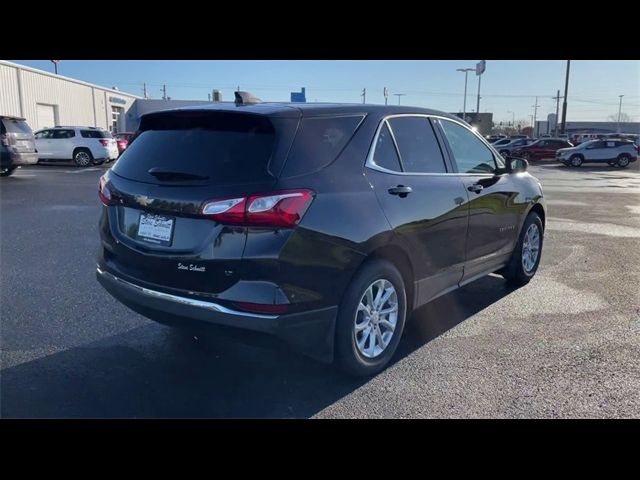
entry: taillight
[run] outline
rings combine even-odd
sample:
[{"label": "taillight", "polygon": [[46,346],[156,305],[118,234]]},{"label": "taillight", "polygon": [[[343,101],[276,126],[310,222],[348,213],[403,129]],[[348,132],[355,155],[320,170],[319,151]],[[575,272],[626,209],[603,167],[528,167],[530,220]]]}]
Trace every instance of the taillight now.
[{"label": "taillight", "polygon": [[112,205],[114,202],[110,191],[107,185],[106,179],[102,176],[99,181],[98,195],[102,203],[106,206]]},{"label": "taillight", "polygon": [[107,139],[99,139],[100,143],[104,146],[108,146],[109,144],[109,140]]},{"label": "taillight", "polygon": [[5,134],[1,134],[0,137],[0,141],[3,146],[9,146],[9,139],[7,135]]},{"label": "taillight", "polygon": [[249,226],[254,225],[290,228],[294,226],[300,221],[313,199],[314,192],[307,190],[289,190],[287,191],[275,192],[264,194],[209,201],[204,204],[201,211],[203,215],[224,224],[245,225]]}]

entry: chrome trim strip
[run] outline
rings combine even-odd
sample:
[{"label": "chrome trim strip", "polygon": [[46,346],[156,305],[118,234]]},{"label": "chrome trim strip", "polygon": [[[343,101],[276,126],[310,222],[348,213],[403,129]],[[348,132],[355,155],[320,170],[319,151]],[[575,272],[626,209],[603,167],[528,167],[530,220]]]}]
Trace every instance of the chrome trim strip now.
[{"label": "chrome trim strip", "polygon": [[[383,125],[391,118],[406,117],[423,117],[428,119],[433,118],[447,120],[458,124],[464,127],[472,133],[486,145],[494,155],[500,155],[483,137],[463,123],[461,121],[439,115],[412,113],[406,114],[394,114],[383,117],[377,128],[365,162],[365,167],[385,173],[389,174],[405,176],[475,176],[492,177],[496,174],[482,173],[459,173],[455,172],[435,173],[407,172],[400,172],[384,168],[377,165],[373,160],[378,138]],[[392,137],[394,133],[389,126]]]},{"label": "chrome trim strip", "polygon": [[149,297],[170,301],[186,305],[205,309],[220,313],[231,315],[257,318],[273,320],[278,318],[278,315],[270,315],[247,312],[242,312],[230,309],[216,303],[203,301],[161,292],[145,288],[127,281],[97,267],[96,270],[99,275],[103,276],[134,289]]}]

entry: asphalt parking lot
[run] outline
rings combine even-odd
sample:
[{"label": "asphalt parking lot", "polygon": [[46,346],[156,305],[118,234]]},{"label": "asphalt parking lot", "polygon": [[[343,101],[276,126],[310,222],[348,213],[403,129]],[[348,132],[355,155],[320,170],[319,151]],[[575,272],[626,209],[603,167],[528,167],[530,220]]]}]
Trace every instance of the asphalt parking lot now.
[{"label": "asphalt parking lot", "polygon": [[489,276],[439,299],[416,312],[392,366],[372,379],[354,380],[329,367],[287,351],[208,335],[190,336],[140,317],[110,297],[95,280],[95,257],[99,246],[97,180],[108,165],[82,170],[67,165],[23,167],[11,177],[0,179],[0,281],[1,331],[0,416],[9,417],[103,418],[184,417],[316,417],[331,418],[496,417],[500,418],[613,417],[640,417],[640,172],[636,165],[629,169],[589,165],[575,170],[545,162],[529,168],[541,181],[548,200],[549,216],[541,266],[533,282],[517,290],[507,289],[501,276]]}]

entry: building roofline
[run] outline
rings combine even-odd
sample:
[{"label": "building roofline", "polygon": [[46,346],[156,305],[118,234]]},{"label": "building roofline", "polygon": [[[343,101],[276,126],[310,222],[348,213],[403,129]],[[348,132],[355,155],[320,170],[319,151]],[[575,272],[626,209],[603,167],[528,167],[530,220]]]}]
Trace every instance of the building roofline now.
[{"label": "building roofline", "polygon": [[110,88],[94,84],[69,77],[64,76],[20,64],[9,62],[4,60],[0,60],[0,65],[4,65],[28,71],[36,73],[54,78],[71,82],[95,88],[136,99],[142,98],[139,96],[135,95]]}]

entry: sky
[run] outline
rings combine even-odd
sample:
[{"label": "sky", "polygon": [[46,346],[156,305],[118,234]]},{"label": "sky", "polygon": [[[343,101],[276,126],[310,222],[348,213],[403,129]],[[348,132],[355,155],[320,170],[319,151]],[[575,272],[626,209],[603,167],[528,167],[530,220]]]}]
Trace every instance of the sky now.
[{"label": "sky", "polygon": [[[455,69],[474,67],[479,60],[445,60],[418,61],[373,60],[369,61],[287,60],[192,61],[188,60],[62,60],[58,66],[58,74],[142,96],[144,82],[150,98],[162,98],[162,85],[166,83],[167,95],[173,99],[206,101],[213,88],[220,90],[224,100],[232,100],[235,89],[250,91],[264,101],[290,101],[290,92],[306,87],[306,101],[362,103],[362,91],[366,88],[366,103],[384,104],[383,88],[389,89],[389,103],[418,106],[453,112],[463,110],[465,74]],[[530,124],[537,98],[536,119],[543,120],[557,109],[554,98],[558,89],[564,94],[566,60],[487,60],[486,70],[481,79],[480,112],[492,112],[494,122],[509,121],[515,116],[516,123]],[[604,121],[611,115],[617,115],[622,94],[622,110],[634,121],[640,121],[640,61],[603,60],[599,61],[575,60],[571,61],[567,121]],[[478,76],[469,71],[466,111],[476,111]],[[9,60],[17,63],[52,72],[55,66],[48,60]]]}]

